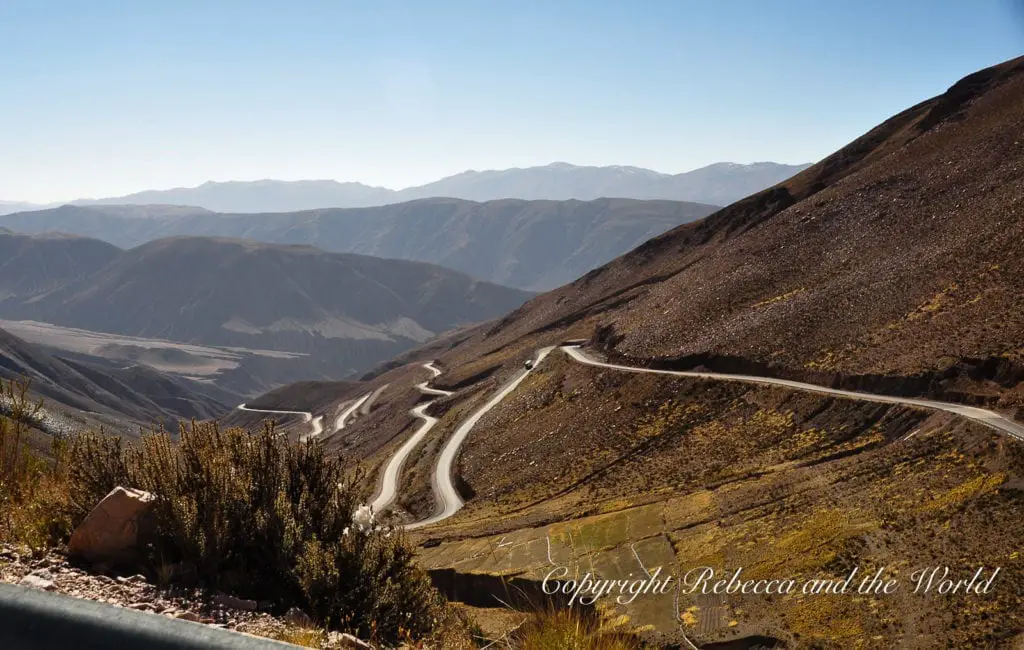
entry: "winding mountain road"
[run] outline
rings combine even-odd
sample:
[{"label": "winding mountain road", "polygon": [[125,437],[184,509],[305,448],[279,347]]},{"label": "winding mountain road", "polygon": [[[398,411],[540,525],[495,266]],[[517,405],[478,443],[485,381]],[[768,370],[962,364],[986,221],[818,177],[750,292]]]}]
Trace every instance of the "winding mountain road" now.
[{"label": "winding mountain road", "polygon": [[336,432],[342,430],[345,426],[349,417],[353,415],[370,397],[372,393],[367,394],[362,396],[354,402],[339,415],[336,420],[334,430]]},{"label": "winding mountain road", "polygon": [[466,419],[456,430],[440,453],[433,477],[434,492],[443,508],[440,512],[429,518],[407,525],[405,529],[414,529],[434,524],[449,518],[465,505],[452,481],[454,461],[460,447],[473,428],[482,417],[518,387],[521,382],[535,369],[555,347],[544,347],[538,351],[531,367],[521,370],[514,379],[507,384],[485,404]]},{"label": "winding mountain road", "polygon": [[[410,414],[424,422],[395,453],[388,462],[381,476],[378,492],[370,504],[374,512],[381,512],[395,501],[397,497],[398,481],[403,467],[407,459],[413,450],[424,438],[438,420],[426,414],[426,410],[433,404],[434,399],[417,406],[410,410]],[[415,386],[425,394],[439,396],[447,396],[453,394],[449,391],[429,387],[427,382],[423,382]],[[423,367],[430,371],[433,377],[439,376],[442,372],[431,363],[424,363]]]},{"label": "winding mountain road", "polygon": [[[714,372],[662,370],[603,362],[587,355],[578,344],[562,344],[559,348],[573,360],[584,365],[626,372],[709,379],[766,385],[863,401],[893,404],[948,412],[984,425],[1024,442],[1024,425],[993,411],[965,405],[938,401],[843,390],[786,379]],[[405,529],[415,529],[435,524],[451,517],[465,505],[453,482],[454,462],[460,448],[479,420],[517,388],[522,382],[557,346],[549,346],[538,350],[530,366],[522,370],[487,402],[462,422],[442,449],[433,474],[432,485],[440,510],[431,517],[406,525]],[[410,455],[439,420],[425,413],[435,400],[431,400],[410,410],[411,415],[423,421],[421,425],[402,445],[389,460],[382,473],[378,492],[370,504],[374,512],[380,512],[394,503],[398,495],[398,484],[402,468]],[[241,404],[238,409],[258,412],[302,415],[314,430],[304,436],[302,440],[322,433],[322,416],[315,418],[308,412],[281,410],[253,409]],[[343,429],[349,416],[379,395],[383,387],[354,401],[337,419],[335,430]],[[424,395],[447,396],[452,392],[430,387],[428,381],[415,385]],[[423,365],[436,379],[442,372],[431,362]]]},{"label": "winding mountain road", "polygon": [[[575,344],[558,346],[574,361],[591,366],[629,372],[700,378],[778,386],[796,390],[870,402],[894,404],[949,412],[987,426],[1024,442],[1024,425],[992,411],[960,404],[843,390],[790,380],[766,377],[709,372],[660,370],[602,362],[587,355]],[[472,429],[483,416],[513,391],[522,381],[555,347],[547,347],[539,350],[531,368],[523,371],[490,400],[462,423],[442,451],[434,473],[434,491],[443,507],[440,512],[429,518],[407,525],[406,529],[414,529],[438,523],[454,515],[464,504],[452,482],[454,460],[460,447]],[[425,383],[420,385],[421,390],[432,391]]]},{"label": "winding mountain road", "polygon": [[[429,382],[422,382],[416,386],[420,391],[430,395],[444,396],[451,395],[453,392],[444,390],[432,388],[429,386]],[[433,379],[441,375],[441,371],[433,365],[433,362],[423,363],[423,367],[429,370],[432,374]]]},{"label": "winding mountain road", "polygon": [[[290,415],[301,415],[306,422],[312,426],[309,431],[300,435],[300,442],[306,442],[319,436],[324,432],[324,416],[315,416],[310,412],[280,409],[260,409],[248,407],[244,402],[237,407],[238,410],[252,412]],[[353,414],[362,407],[366,407],[362,413],[367,413],[370,402],[378,397],[387,385],[385,384],[374,391],[360,397],[345,409],[336,419],[332,433],[336,433],[344,428]]]},{"label": "winding mountain road", "polygon": [[363,401],[359,411],[360,415],[369,415],[373,404],[383,391],[387,388],[389,384],[383,384],[368,395],[367,398]]},{"label": "winding mountain road", "polygon": [[266,409],[250,408],[244,402],[235,408],[239,410],[251,412],[293,415],[301,415],[307,423],[311,423],[311,431],[301,436],[301,440],[305,441],[306,439],[320,435],[323,430],[323,416],[314,417],[312,413],[308,412],[294,410]]},{"label": "winding mountain road", "polygon": [[902,405],[949,412],[979,423],[1024,442],[1024,426],[1004,416],[992,411],[966,405],[937,401],[859,392],[832,388],[790,380],[757,376],[695,371],[675,371],[633,367],[599,361],[587,355],[577,346],[564,345],[560,348],[576,361],[587,365],[628,372],[658,374],[674,376],[702,378],[779,386],[802,391],[831,395],[843,398],[872,402]]}]

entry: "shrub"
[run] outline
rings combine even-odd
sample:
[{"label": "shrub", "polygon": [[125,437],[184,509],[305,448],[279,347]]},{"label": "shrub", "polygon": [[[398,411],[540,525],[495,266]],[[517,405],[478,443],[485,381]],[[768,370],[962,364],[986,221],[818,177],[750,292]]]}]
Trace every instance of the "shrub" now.
[{"label": "shrub", "polygon": [[36,409],[27,399],[27,383],[3,382],[0,386],[0,442],[0,493],[5,515],[9,515],[12,504],[22,500],[24,496],[24,491],[31,486],[31,479],[36,470],[33,456],[29,451],[23,439],[25,433],[26,425]]},{"label": "shrub", "polygon": [[69,474],[72,516],[77,520],[116,485],[141,488],[156,494],[155,509],[158,533],[147,551],[154,568],[169,563],[176,568],[175,581],[191,581],[253,599],[273,601],[283,608],[297,604],[327,626],[352,632],[358,636],[389,643],[431,635],[444,615],[444,605],[424,571],[414,564],[413,555],[399,531],[356,522],[358,475],[346,472],[341,460],[327,457],[322,443],[288,443],[269,425],[255,435],[240,429],[222,430],[212,423],[182,425],[177,443],[165,432],[152,433],[134,445],[93,433],[71,438]]},{"label": "shrub", "polygon": [[63,476],[65,449],[64,440],[53,437],[51,459],[42,458],[30,450],[26,440],[30,428],[36,425],[42,412],[42,402],[35,403],[28,397],[30,384],[28,380],[0,381],[0,478],[0,539],[28,544],[35,549],[46,546],[66,536],[70,530],[70,521],[66,514]]},{"label": "shrub", "polygon": [[27,396],[31,383],[29,379],[24,378],[20,380],[5,381],[0,379],[0,414],[35,428],[53,437],[63,438],[70,434],[75,427],[75,423],[63,413],[52,412],[45,408],[42,401],[34,402]]},{"label": "shrub", "polygon": [[31,453],[25,441],[30,427],[39,428],[44,405],[30,400],[28,381],[0,383],[0,486],[0,539],[40,547],[67,541],[71,531],[109,491],[118,485],[146,489],[155,495],[156,534],[146,541],[145,556],[151,572],[168,582],[196,584],[279,605],[281,610],[298,605],[324,625],[383,643],[429,639],[446,647],[465,646],[469,637],[468,624],[443,602],[424,571],[414,564],[412,552],[399,530],[375,525],[367,509],[358,507],[359,474],[348,472],[342,460],[327,457],[322,443],[289,443],[269,426],[255,434],[239,429],[222,430],[210,422],[181,426],[178,442],[165,431],[156,431],[133,443],[92,431],[52,439],[52,459],[43,459]]},{"label": "shrub", "polygon": [[518,650],[643,650],[646,646],[637,637],[618,631],[603,624],[598,615],[589,613],[576,609],[552,609],[536,613],[519,628],[515,631],[510,645]]}]

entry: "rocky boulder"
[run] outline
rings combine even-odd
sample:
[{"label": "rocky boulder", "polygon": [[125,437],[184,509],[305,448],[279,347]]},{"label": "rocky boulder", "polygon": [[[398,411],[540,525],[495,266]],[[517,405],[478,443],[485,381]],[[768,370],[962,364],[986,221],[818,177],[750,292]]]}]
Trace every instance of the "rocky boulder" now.
[{"label": "rocky boulder", "polygon": [[116,487],[100,501],[74,531],[69,544],[69,554],[94,563],[104,563],[116,565],[128,565],[137,562],[139,542],[153,532],[153,509],[154,495],[145,491],[130,488]]},{"label": "rocky boulder", "polygon": [[47,569],[38,569],[23,577],[19,583],[23,586],[45,590],[53,590],[55,587],[53,575]]}]

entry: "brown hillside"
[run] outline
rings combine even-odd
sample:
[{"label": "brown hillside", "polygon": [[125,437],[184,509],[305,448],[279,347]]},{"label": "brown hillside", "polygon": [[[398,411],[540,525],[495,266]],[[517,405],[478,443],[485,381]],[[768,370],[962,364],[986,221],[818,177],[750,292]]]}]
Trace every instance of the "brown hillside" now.
[{"label": "brown hillside", "polygon": [[[529,349],[569,334],[590,336],[598,325],[607,327],[605,341],[618,355],[732,369],[748,368],[823,381],[840,380],[870,385],[876,375],[917,379],[904,382],[888,380],[887,390],[940,393],[957,398],[1020,401],[1015,387],[1024,377],[1024,317],[1020,308],[1024,287],[1024,218],[1024,59],[1017,59],[964,78],[943,95],[908,109],[789,181],[734,204],[701,221],[678,227],[568,285],[534,299],[493,327],[483,330],[444,359],[453,367],[506,347]],[[974,380],[969,387],[951,377],[964,376]]]},{"label": "brown hillside", "polygon": [[[671,600],[648,599],[624,610],[632,622],[672,639],[681,633],[700,644],[767,637],[781,639],[791,647],[1013,647],[1024,628],[1019,538],[1024,450],[1018,441],[949,414],[720,381],[655,377],[581,366],[556,350],[512,394],[480,420],[460,450],[454,477],[467,505],[448,521],[415,532],[426,566],[449,571],[454,585],[470,574],[505,574],[538,581],[554,561],[585,567],[613,580],[638,570],[637,558],[681,572],[695,566],[746,567],[755,575],[842,575],[853,566],[889,566],[905,574],[929,564],[1004,567],[1002,586],[985,600],[924,599],[907,594],[887,599],[682,598],[676,613]],[[422,398],[414,386],[430,376],[419,364],[435,357],[443,373],[432,385],[457,391],[430,408],[439,421],[409,460],[401,476],[398,516],[416,520],[435,511],[430,479],[444,441],[540,347],[577,337],[589,338],[592,353],[635,364],[774,374],[877,391],[982,403],[1019,419],[1024,376],[1024,266],[1020,260],[1024,231],[1024,58],[971,75],[938,97],[903,112],[790,181],[663,235],[565,287],[536,297],[500,321],[451,335],[384,368],[363,390],[388,383],[375,411],[328,443],[378,469],[417,426],[407,410]]]},{"label": "brown hillside", "polygon": [[122,251],[113,245],[98,240],[59,233],[47,233],[34,235],[18,234],[0,228],[0,302],[25,295],[36,295],[58,288],[64,284],[99,270],[119,256]]}]

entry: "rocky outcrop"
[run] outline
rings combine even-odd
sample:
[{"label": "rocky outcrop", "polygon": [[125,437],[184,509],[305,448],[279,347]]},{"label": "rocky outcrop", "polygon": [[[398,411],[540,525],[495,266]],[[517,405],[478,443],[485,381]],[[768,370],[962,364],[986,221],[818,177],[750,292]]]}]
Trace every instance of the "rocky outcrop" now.
[{"label": "rocky outcrop", "polygon": [[19,585],[49,591],[55,588],[53,576],[46,568],[34,570],[19,581]]},{"label": "rocky outcrop", "polygon": [[259,608],[257,602],[253,600],[238,598],[227,594],[219,593],[213,596],[212,602],[217,605],[230,609],[234,609],[248,611],[255,611]]},{"label": "rocky outcrop", "polygon": [[69,554],[94,563],[106,563],[114,565],[128,565],[137,561],[139,541],[153,532],[152,512],[154,496],[146,491],[120,487],[115,488],[100,501],[74,531],[69,544]]}]

